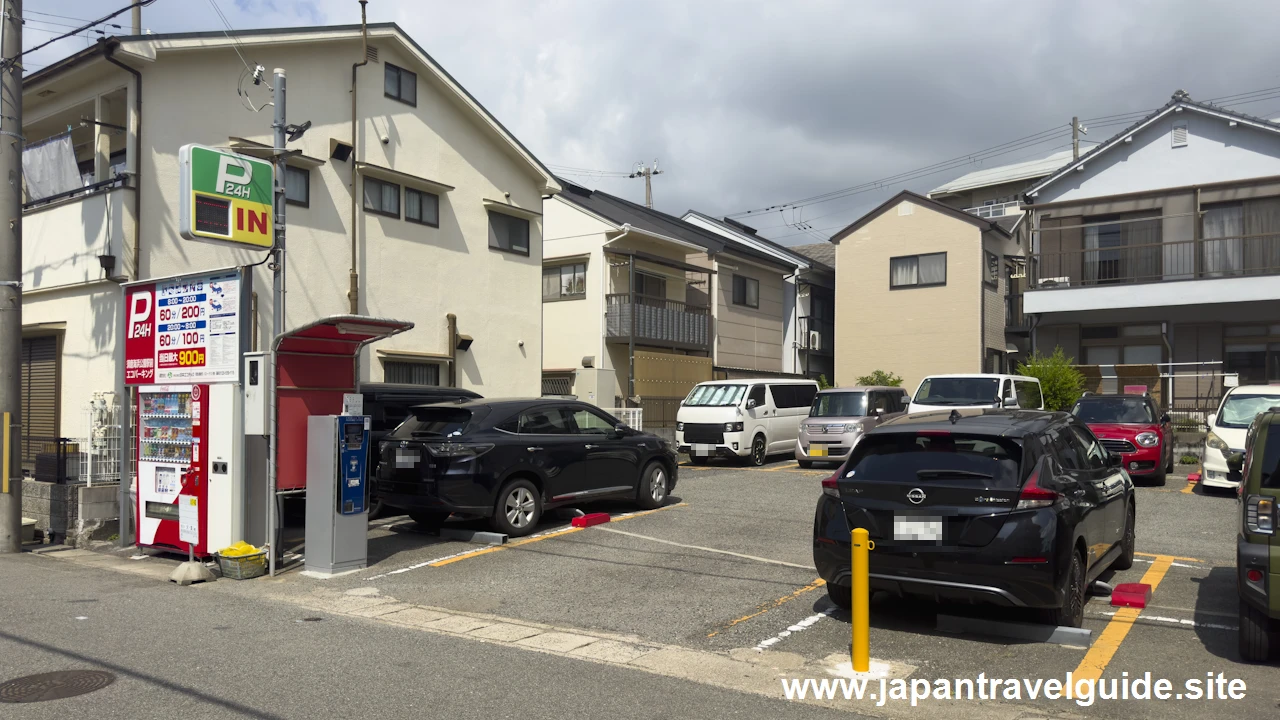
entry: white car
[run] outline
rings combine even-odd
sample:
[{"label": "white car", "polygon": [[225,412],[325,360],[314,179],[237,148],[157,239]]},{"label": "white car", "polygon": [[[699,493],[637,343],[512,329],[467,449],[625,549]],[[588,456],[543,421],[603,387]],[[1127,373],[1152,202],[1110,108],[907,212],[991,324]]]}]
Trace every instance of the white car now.
[{"label": "white car", "polygon": [[958,409],[1008,408],[1031,409],[1044,409],[1041,387],[1038,378],[1014,375],[990,374],[949,374],[928,376],[920,384],[908,408],[908,413]]},{"label": "white car", "polygon": [[1280,404],[1280,386],[1270,385],[1253,385],[1230,388],[1224,396],[1217,412],[1207,417],[1208,430],[1203,451],[1203,473],[1201,481],[1203,486],[1234,489],[1240,485],[1239,481],[1230,479],[1227,464],[1227,457],[1234,453],[1243,453],[1248,428],[1258,414]]},{"label": "white car", "polygon": [[713,457],[747,458],[754,465],[763,465],[770,454],[794,453],[801,421],[807,416],[819,386],[815,381],[790,378],[766,379],[705,381],[695,386],[677,411],[676,440],[679,451],[687,453],[695,464],[703,464]]}]

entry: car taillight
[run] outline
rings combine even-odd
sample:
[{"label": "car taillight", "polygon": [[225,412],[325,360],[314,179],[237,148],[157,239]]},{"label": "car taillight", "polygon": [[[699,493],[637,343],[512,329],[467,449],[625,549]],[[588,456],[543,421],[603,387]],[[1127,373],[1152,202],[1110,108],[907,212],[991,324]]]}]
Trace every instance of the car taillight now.
[{"label": "car taillight", "polygon": [[1039,472],[1037,468],[1029,477],[1021,490],[1016,510],[1032,509],[1048,507],[1054,504],[1060,496],[1057,492],[1043,488],[1038,485],[1038,478]]},{"label": "car taillight", "polygon": [[1245,510],[1245,524],[1249,532],[1264,535],[1274,535],[1276,528],[1276,505],[1274,497],[1251,495],[1246,499]]},{"label": "car taillight", "polygon": [[834,475],[821,481],[821,485],[823,489],[824,494],[834,497],[839,497],[837,476]]},{"label": "car taillight", "polygon": [[424,446],[432,455],[439,458],[471,458],[480,456],[493,448],[493,444],[466,444],[455,442],[442,442],[440,443],[429,443]]}]

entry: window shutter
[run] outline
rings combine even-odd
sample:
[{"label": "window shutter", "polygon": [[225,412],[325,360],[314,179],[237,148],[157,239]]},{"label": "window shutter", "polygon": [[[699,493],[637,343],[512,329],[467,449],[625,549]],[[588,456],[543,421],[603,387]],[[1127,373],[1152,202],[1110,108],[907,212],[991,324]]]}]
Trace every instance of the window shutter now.
[{"label": "window shutter", "polygon": [[1188,128],[1186,122],[1173,125],[1171,137],[1172,137],[1172,147],[1183,147],[1187,145],[1188,141]]}]

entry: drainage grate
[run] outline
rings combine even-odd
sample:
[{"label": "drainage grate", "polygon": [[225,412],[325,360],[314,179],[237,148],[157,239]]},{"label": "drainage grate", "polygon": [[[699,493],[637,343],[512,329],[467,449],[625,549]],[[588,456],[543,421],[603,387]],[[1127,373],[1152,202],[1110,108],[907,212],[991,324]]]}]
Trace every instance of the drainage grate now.
[{"label": "drainage grate", "polygon": [[113,683],[116,678],[114,674],[104,671],[82,670],[73,670],[44,673],[17,678],[0,684],[0,703],[30,703],[56,700],[85,694],[102,689]]}]

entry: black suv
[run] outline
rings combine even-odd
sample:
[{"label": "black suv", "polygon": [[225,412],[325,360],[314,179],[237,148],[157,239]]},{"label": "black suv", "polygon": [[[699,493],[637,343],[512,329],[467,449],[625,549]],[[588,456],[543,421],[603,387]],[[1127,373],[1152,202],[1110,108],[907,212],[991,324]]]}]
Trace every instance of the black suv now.
[{"label": "black suv", "polygon": [[1229,478],[1240,482],[1239,497],[1240,523],[1237,538],[1237,584],[1240,600],[1239,649],[1243,659],[1255,662],[1265,662],[1276,655],[1280,644],[1280,537],[1276,534],[1280,516],[1277,505],[1280,500],[1280,407],[1273,407],[1255,416],[1246,437],[1244,453],[1235,453],[1228,458]]},{"label": "black suv", "polygon": [[1080,627],[1088,585],[1107,568],[1127,569],[1133,564],[1135,536],[1135,501],[1132,482],[1120,466],[1120,457],[1105,450],[1084,423],[1066,413],[988,409],[921,413],[891,420],[866,433],[836,474],[823,482],[814,527],[814,560],[834,604],[850,606],[850,529],[866,528],[876,545],[870,556],[870,588],[946,600],[978,601],[1043,610],[1047,623]]},{"label": "black suv", "polygon": [[546,508],[604,499],[633,499],[643,508],[661,507],[677,481],[677,454],[670,444],[660,437],[631,429],[609,414],[587,403],[563,400],[515,400],[473,400],[420,406],[381,443],[376,491],[390,505],[405,509],[420,525],[437,525],[453,514],[468,517],[488,517],[497,531],[516,537],[532,532]]}]

